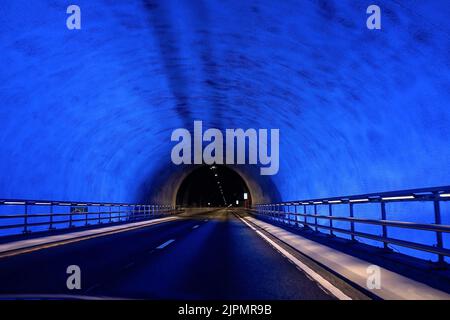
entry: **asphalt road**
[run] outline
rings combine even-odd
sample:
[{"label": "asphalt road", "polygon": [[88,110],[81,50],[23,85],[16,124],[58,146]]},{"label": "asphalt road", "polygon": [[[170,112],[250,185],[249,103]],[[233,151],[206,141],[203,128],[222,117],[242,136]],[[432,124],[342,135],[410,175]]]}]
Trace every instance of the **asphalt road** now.
[{"label": "asphalt road", "polygon": [[[314,282],[229,211],[221,210],[184,217],[180,220],[169,222],[134,230],[63,245],[0,259],[0,294],[4,297],[46,297],[66,295],[97,297],[152,299],[199,299],[203,300],[224,299],[334,299]],[[68,276],[66,270],[69,265],[78,265],[81,270],[81,290],[68,290],[66,284]]]}]

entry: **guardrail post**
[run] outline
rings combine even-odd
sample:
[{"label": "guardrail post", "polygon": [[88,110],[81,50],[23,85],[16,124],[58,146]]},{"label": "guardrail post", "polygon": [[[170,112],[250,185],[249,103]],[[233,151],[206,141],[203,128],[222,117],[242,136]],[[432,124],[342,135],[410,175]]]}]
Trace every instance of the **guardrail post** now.
[{"label": "guardrail post", "polygon": [[308,225],[307,220],[307,215],[306,217],[307,211],[307,209],[305,203],[303,206],[303,211],[304,215],[303,219],[304,217],[304,227],[306,227]]},{"label": "guardrail post", "polygon": [[88,220],[88,211],[89,211],[87,208],[85,215],[85,226],[88,226],[89,225]]},{"label": "guardrail post", "polygon": [[29,205],[25,204],[24,211],[24,226],[23,233],[25,234],[29,233],[28,226],[28,206]]},{"label": "guardrail post", "polygon": [[71,207],[69,207],[69,228],[72,228],[73,226],[73,219]]},{"label": "guardrail post", "polygon": [[112,223],[112,207],[110,204],[109,209],[109,223]]},{"label": "guardrail post", "polygon": [[298,211],[297,204],[294,204],[294,209],[295,225],[297,227],[299,227],[298,218]]},{"label": "guardrail post", "polygon": [[[289,207],[285,205],[281,206],[283,207],[283,220],[284,224],[290,224],[289,213]],[[286,220],[286,213],[287,213],[287,217],[288,216]],[[287,208],[287,212],[286,211]]]},{"label": "guardrail post", "polygon": [[[355,226],[354,221],[350,221],[351,240],[352,242],[356,242],[355,235]],[[354,218],[354,210],[353,203],[349,203],[349,207],[350,213],[349,212],[350,218]]]},{"label": "guardrail post", "polygon": [[102,224],[101,217],[101,207],[99,204],[98,209],[98,224]]},{"label": "guardrail post", "polygon": [[317,212],[317,206],[318,205],[314,204],[314,212],[315,218],[314,216],[315,221],[314,219],[315,223],[315,230],[317,233],[318,229],[318,225]]},{"label": "guardrail post", "polygon": [[[441,214],[440,207],[439,194],[435,193],[433,202],[434,204],[434,219],[435,224],[440,225],[441,225],[442,221],[441,220]],[[444,248],[443,247],[443,241],[442,232],[436,231],[436,247],[440,249]],[[438,256],[438,264],[440,265],[444,265],[445,263],[444,257],[441,253]]]},{"label": "guardrail post", "polygon": [[329,219],[330,235],[333,236],[334,236],[333,225],[333,219],[331,219],[332,215],[332,204],[329,204],[329,213],[330,219]]},{"label": "guardrail post", "polygon": [[[381,216],[382,220],[386,220],[386,203],[383,201],[381,201]],[[388,226],[384,225],[382,227],[382,235],[385,240],[387,237],[387,227]],[[385,250],[387,250],[389,249],[388,244],[386,241],[383,241],[383,246]]]},{"label": "guardrail post", "polygon": [[51,204],[50,207],[50,215],[49,230],[53,230],[54,229],[53,224],[53,204]]}]

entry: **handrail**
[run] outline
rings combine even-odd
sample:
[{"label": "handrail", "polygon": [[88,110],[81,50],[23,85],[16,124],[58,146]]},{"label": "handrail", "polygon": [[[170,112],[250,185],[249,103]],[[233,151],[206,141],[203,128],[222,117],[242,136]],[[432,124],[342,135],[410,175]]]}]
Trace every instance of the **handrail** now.
[{"label": "handrail", "polygon": [[[389,249],[387,244],[392,244],[438,255],[438,263],[444,264],[446,256],[450,256],[450,248],[445,247],[442,236],[443,233],[450,233],[450,225],[442,224],[440,205],[443,202],[450,201],[450,186],[416,189],[355,195],[301,200],[267,204],[259,204],[254,206],[253,213],[267,218],[273,221],[284,223],[297,227],[311,227],[317,232],[321,229],[328,230],[332,236],[335,232],[350,235],[352,241],[356,241],[356,237],[365,238],[382,242],[385,249]],[[434,218],[434,223],[418,223],[405,221],[387,220],[386,204],[396,202],[421,202],[429,201],[433,202]],[[392,227],[413,230],[429,231],[435,233],[436,244],[432,245],[405,240],[396,239],[388,236],[388,227]],[[354,206],[376,203],[380,205],[380,219],[354,218]],[[355,223],[367,225],[377,225],[382,227],[382,235],[372,234],[355,230]],[[348,216],[333,216],[333,207],[348,205]],[[333,221],[342,221],[351,224],[348,229],[333,227]],[[318,214],[317,210],[318,206],[328,206],[328,215]],[[314,207],[314,214],[308,213],[306,207]],[[320,224],[319,220],[328,221],[328,225]],[[308,218],[313,218],[314,222],[308,221]],[[303,208],[303,212],[299,212],[298,208]],[[293,206],[294,212],[290,211]]]},{"label": "handrail", "polygon": [[[112,203],[60,201],[3,199],[0,202],[0,237],[9,235],[20,234],[28,234],[32,232],[46,231],[36,228],[46,226],[48,230],[71,228],[94,225],[150,219],[163,216],[176,214],[180,212],[179,207],[170,205],[148,204]],[[32,213],[32,208],[47,208],[48,212],[40,212]],[[13,211],[4,208],[12,208],[18,213],[4,212],[7,211]]]}]

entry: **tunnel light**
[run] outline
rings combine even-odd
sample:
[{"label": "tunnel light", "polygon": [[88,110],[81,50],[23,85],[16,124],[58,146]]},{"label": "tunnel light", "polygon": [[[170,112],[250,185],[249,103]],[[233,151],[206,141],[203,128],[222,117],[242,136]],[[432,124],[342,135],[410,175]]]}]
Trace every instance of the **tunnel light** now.
[{"label": "tunnel light", "polygon": [[218,177],[218,174],[216,172],[215,177]]},{"label": "tunnel light", "polygon": [[244,200],[247,200],[248,198],[248,193],[244,193],[243,196]]},{"label": "tunnel light", "polygon": [[353,203],[354,201],[355,203],[362,202],[367,202],[370,200],[368,199],[352,199],[348,201]]},{"label": "tunnel light", "polygon": [[84,203],[81,203],[77,204],[77,206],[86,206],[88,205]]},{"label": "tunnel light", "polygon": [[239,200],[236,200],[236,205],[239,205]]},{"label": "tunnel light", "polygon": [[51,203],[45,202],[36,202],[35,205],[47,205],[45,206],[51,205]]},{"label": "tunnel light", "polygon": [[328,201],[328,203],[333,204],[340,203],[343,201],[339,200],[330,200],[332,201]]},{"label": "tunnel light", "polygon": [[309,203],[307,202],[303,202],[300,204],[305,205],[309,205]]},{"label": "tunnel light", "polygon": [[317,201],[313,202],[313,204],[321,204],[324,202],[320,201]]},{"label": "tunnel light", "polygon": [[73,204],[69,203],[59,203],[60,206],[70,206]]},{"label": "tunnel light", "polygon": [[393,197],[383,197],[382,200],[401,200],[414,199],[414,196],[397,196]]},{"label": "tunnel light", "polygon": [[25,202],[4,202],[5,205],[24,205],[27,203]]},{"label": "tunnel light", "polygon": [[440,198],[441,197],[449,198],[450,197],[450,193],[443,193],[445,194],[440,194]]}]

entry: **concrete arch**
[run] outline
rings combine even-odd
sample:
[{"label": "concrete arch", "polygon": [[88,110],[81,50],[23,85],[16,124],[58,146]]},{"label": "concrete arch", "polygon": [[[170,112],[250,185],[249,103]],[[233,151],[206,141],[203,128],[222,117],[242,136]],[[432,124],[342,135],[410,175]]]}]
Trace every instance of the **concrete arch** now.
[{"label": "concrete arch", "polygon": [[195,120],[202,120],[206,128],[280,128],[280,169],[278,174],[267,179],[258,175],[253,167],[236,168],[253,190],[255,202],[312,198],[449,184],[450,177],[449,114],[450,89],[448,44],[450,7],[448,1],[414,2],[414,9],[388,1],[380,1],[383,17],[382,30],[372,31],[365,28],[366,4],[350,1],[281,1],[220,1],[201,4],[189,1],[76,1],[82,12],[82,30],[68,30],[65,25],[65,8],[48,1],[7,0],[2,2],[2,21],[8,32],[0,32],[0,120],[0,196],[6,198],[56,199],[77,201],[134,202],[146,200],[173,203],[173,193],[187,171],[170,164],[170,133],[177,128],[189,128]]}]

